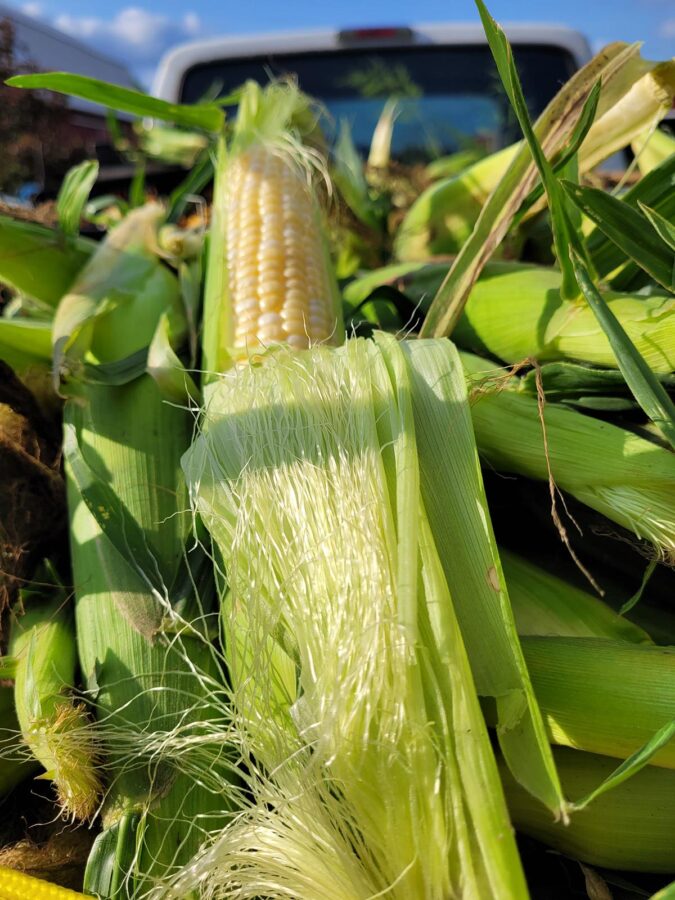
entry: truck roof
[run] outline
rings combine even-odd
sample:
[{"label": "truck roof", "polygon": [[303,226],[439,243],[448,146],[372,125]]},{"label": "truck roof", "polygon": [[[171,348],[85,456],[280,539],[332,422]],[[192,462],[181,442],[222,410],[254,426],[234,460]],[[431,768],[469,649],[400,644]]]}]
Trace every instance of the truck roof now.
[{"label": "truck roof", "polygon": [[[408,47],[428,44],[441,45],[486,45],[486,39],[482,26],[476,23],[437,23],[392,27],[287,31],[219,37],[196,41],[177,46],[164,55],[158,67],[153,86],[153,94],[172,101],[179,97],[185,72],[194,66],[223,59],[231,59],[270,54],[332,52],[358,48]],[[581,33],[563,25],[535,23],[520,23],[504,25],[508,38],[514,44],[548,45],[566,49],[573,57],[579,67],[591,58],[591,50],[587,40]]]},{"label": "truck roof", "polygon": [[[31,63],[43,71],[61,71],[66,67],[69,72],[88,76],[137,90],[138,85],[126,67],[122,64],[41,20],[23,13],[0,2],[0,19],[8,19],[14,27],[17,58],[23,62]],[[79,111],[101,115],[101,107],[82,99],[69,97],[65,100],[68,106]]]}]

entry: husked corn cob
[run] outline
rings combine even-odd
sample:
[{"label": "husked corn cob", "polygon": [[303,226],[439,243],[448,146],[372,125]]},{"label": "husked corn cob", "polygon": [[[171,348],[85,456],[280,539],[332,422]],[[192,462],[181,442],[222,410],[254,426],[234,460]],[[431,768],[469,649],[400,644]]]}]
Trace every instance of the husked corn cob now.
[{"label": "husked corn cob", "polygon": [[19,871],[0,866],[0,900],[73,900],[85,897],[83,894],[36,878]]},{"label": "husked corn cob", "polygon": [[291,84],[272,84],[264,90],[251,81],[244,88],[231,142],[220,144],[215,179],[210,248],[207,267],[204,308],[203,355],[206,378],[276,344],[286,344],[294,349],[304,349],[315,343],[342,344],[344,337],[340,297],[323,236],[320,208],[312,184],[312,170],[324,171],[319,154],[303,144],[316,127],[308,99]]},{"label": "husked corn cob", "polygon": [[227,259],[231,305],[233,313],[233,344],[235,349],[248,352],[283,341],[296,349],[306,349],[310,343],[328,341],[335,331],[335,322],[329,311],[332,289],[326,269],[324,251],[318,231],[310,190],[297,164],[287,155],[258,144],[234,158],[230,170],[227,218]]}]

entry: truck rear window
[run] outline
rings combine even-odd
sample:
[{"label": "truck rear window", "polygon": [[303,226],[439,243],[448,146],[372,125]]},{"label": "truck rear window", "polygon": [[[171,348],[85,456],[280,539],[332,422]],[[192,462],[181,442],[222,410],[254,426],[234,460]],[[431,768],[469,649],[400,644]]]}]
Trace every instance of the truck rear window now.
[{"label": "truck rear window", "polygon": [[[520,137],[487,46],[418,46],[272,55],[215,61],[193,67],[185,74],[181,95],[182,102],[193,103],[205,97],[223,96],[249,78],[264,84],[271,79],[289,74],[296,75],[303,90],[323,102],[336,129],[341,120],[348,120],[356,146],[366,154],[372,134],[386,98],[393,95],[400,98],[392,148],[394,156],[404,162],[425,161],[463,149],[492,152]],[[514,51],[530,113],[536,117],[576,68],[572,55],[561,48],[536,45],[520,45]]]}]

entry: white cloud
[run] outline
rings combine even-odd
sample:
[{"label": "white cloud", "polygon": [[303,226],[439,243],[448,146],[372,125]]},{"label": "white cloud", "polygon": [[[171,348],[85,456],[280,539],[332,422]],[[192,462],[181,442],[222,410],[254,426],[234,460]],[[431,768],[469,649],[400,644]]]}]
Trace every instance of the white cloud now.
[{"label": "white cloud", "polygon": [[44,12],[44,7],[42,3],[38,2],[27,2],[20,7],[21,12],[34,18],[39,18],[43,16]]},{"label": "white cloud", "polygon": [[[202,24],[195,12],[187,12],[177,20],[164,15],[150,12],[139,7],[130,6],[123,9],[109,19],[93,16],[78,17],[68,14],[60,14],[53,19],[54,26],[136,69],[155,65],[164,51],[173,45],[199,36],[202,32]],[[29,6],[40,6],[30,2]]]},{"label": "white cloud", "polygon": [[659,28],[659,37],[670,38],[675,37],[675,18],[674,18],[663,21]]}]

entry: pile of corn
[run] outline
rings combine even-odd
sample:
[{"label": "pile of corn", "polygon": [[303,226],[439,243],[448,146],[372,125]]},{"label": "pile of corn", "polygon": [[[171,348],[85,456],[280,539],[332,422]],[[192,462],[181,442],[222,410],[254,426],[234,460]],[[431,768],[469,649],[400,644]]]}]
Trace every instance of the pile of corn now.
[{"label": "pile of corn", "polygon": [[[384,268],[337,278],[328,215],[350,199],[338,153],[327,157],[317,108],[291,83],[242,86],[233,125],[208,103],[192,112],[216,124],[200,138],[216,161],[209,228],[180,219],[180,204],[151,201],[101,217],[107,230],[98,245],[76,235],[96,169],[84,164],[63,185],[56,230],[0,219],[0,280],[14,295],[0,319],[0,358],[12,373],[0,395],[0,461],[17,483],[49,484],[55,524],[68,512],[68,547],[36,526],[2,554],[26,554],[0,593],[0,806],[46,792],[69,827],[86,827],[93,840],[77,892],[33,877],[41,872],[0,851],[0,898],[250,898],[427,900],[547,897],[560,872],[594,896],[647,896],[675,879],[675,619],[663,598],[672,593],[675,558],[675,316],[674,146],[662,133],[648,134],[674,101],[675,63],[646,64],[633,46],[611,45],[571,80],[530,132],[557,167],[541,191],[524,141],[437,183],[415,201],[392,240],[372,239],[393,253]],[[579,176],[632,140],[644,175],[618,200],[578,189]],[[563,173],[568,234],[576,280],[558,237]],[[530,254],[526,261],[485,264],[502,243]],[[533,261],[543,233],[558,251],[553,264]],[[62,429],[60,451],[36,438]],[[380,127],[377,176],[386,182]],[[27,520],[53,513],[35,503]],[[16,515],[3,509],[2,537]],[[482,9],[492,45],[499,37]],[[638,220],[648,239],[630,233]]]}]

